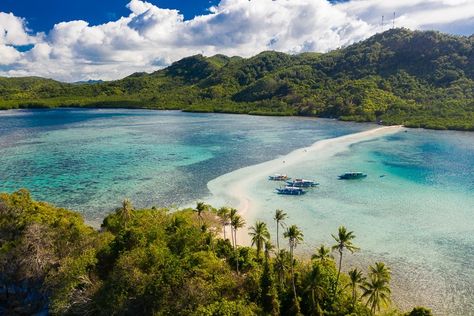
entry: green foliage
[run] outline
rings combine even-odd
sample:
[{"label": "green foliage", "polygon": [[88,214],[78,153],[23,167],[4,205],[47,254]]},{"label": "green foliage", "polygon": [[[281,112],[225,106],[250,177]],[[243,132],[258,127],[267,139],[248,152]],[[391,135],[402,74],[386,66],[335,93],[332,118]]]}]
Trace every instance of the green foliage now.
[{"label": "green foliage", "polygon": [[[79,214],[55,207],[45,203],[35,202],[31,199],[29,192],[24,189],[10,195],[6,194],[0,194],[0,281],[7,286],[7,301],[5,305],[5,313],[31,314],[31,309],[41,309],[48,301],[47,296],[51,297],[51,310],[60,313],[67,309],[72,309],[79,305],[84,304],[83,295],[91,295],[94,291],[93,286],[89,288],[88,278],[96,263],[95,253],[108,240],[109,234],[100,235],[91,228],[85,225]],[[37,297],[34,302],[27,303],[28,297]],[[16,288],[15,292],[9,295],[9,288]],[[77,291],[80,286],[83,292]]]},{"label": "green foliage", "polygon": [[52,80],[33,77],[21,78],[0,78],[0,109],[42,107],[115,107],[161,109],[180,109],[185,111],[252,114],[257,115],[298,115],[330,117],[353,121],[377,121],[386,124],[402,124],[407,126],[441,129],[474,130],[474,86],[473,37],[454,36],[431,31],[422,32],[403,29],[392,29],[350,46],[324,54],[308,53],[293,55],[275,52],[263,52],[249,59],[219,55],[208,57],[198,55],[185,58],[164,69],[151,74],[138,73],[117,81],[88,84],[67,84]]},{"label": "green foliage", "polygon": [[249,305],[246,301],[228,301],[224,299],[223,300],[204,306],[199,307],[196,312],[190,315],[201,316],[246,316],[259,315],[256,310],[258,310],[254,304]]},{"label": "green foliage", "polygon": [[430,309],[427,309],[423,307],[415,307],[411,312],[404,314],[407,316],[431,316],[433,315]]},{"label": "green foliage", "polygon": [[[342,273],[339,279],[339,270],[325,247],[321,247],[313,262],[300,260],[294,256],[293,250],[302,241],[303,233],[294,225],[289,226],[284,235],[288,240],[288,250],[281,249],[274,257],[269,233],[264,223],[258,221],[250,231],[258,250],[237,245],[235,231],[243,227],[244,222],[235,209],[222,208],[218,211],[202,203],[198,203],[195,209],[185,209],[171,213],[165,209],[153,209],[135,210],[130,201],[125,200],[117,210],[105,218],[99,232],[87,226],[78,214],[44,203],[32,201],[28,191],[21,190],[12,194],[0,194],[0,283],[4,285],[5,293],[0,293],[0,313],[26,315],[41,313],[65,315],[260,315],[369,315],[389,304],[389,289],[390,271],[382,262],[368,268],[369,281],[365,281],[360,270],[354,270],[348,276]],[[231,222],[232,242],[222,239],[215,233],[222,230],[222,225]],[[340,230],[339,241],[345,240],[345,250],[354,247],[344,236],[354,236],[349,232]],[[283,211],[277,211],[275,218],[280,225],[287,216]],[[409,315],[430,315],[428,311],[417,307]],[[337,281],[342,284],[334,297],[332,290]],[[358,285],[363,291],[364,302],[357,294]],[[264,258],[259,255],[264,249]]]}]

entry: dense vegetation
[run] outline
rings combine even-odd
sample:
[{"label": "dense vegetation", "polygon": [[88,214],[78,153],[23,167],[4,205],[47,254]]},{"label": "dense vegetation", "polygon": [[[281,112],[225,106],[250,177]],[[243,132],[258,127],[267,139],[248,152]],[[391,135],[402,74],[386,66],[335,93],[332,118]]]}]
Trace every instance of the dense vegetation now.
[{"label": "dense vegetation", "polygon": [[[254,248],[238,246],[238,230],[243,230],[245,223],[236,210],[224,207],[217,210],[199,202],[195,209],[187,209],[171,213],[165,209],[134,210],[132,204],[127,200],[112,214],[105,218],[99,232],[87,226],[78,214],[43,203],[33,201],[25,189],[12,194],[0,194],[0,314],[31,315],[39,312],[63,315],[325,315],[430,315],[431,311],[418,307],[405,314],[397,311],[390,306],[390,269],[381,262],[371,265],[366,273],[354,268],[346,274],[341,271],[344,254],[359,250],[354,244],[354,234],[341,226],[335,235],[332,250],[324,246],[317,248],[310,262],[298,259],[294,256],[294,250],[304,239],[303,233],[294,225],[285,225],[288,216],[281,210],[275,212],[276,227],[284,229],[283,235],[278,231],[276,248],[270,241],[270,233],[265,223],[257,222],[248,229]],[[337,264],[332,255],[336,254]]]},{"label": "dense vegetation", "polygon": [[75,106],[102,107],[133,107],[160,109],[180,109],[188,111],[221,112],[273,115],[301,115],[339,118],[343,120],[366,121],[382,121],[388,124],[396,123],[408,126],[442,129],[474,130],[474,37],[453,36],[436,32],[423,32],[404,29],[393,29],[356,44],[324,54],[308,53],[293,55],[275,52],[265,52],[248,59],[218,55],[208,58],[198,55],[182,59],[169,67],[151,74],[137,73],[120,80],[109,82],[67,84],[40,78],[0,78],[0,108]]},{"label": "dense vegetation", "polygon": [[207,58],[200,55],[185,58],[164,69],[151,74],[137,73],[118,81],[74,84],[68,84],[42,78],[0,78],[0,109],[24,107],[54,107],[58,106],[117,107],[164,109],[179,109],[188,111],[221,112],[273,115],[301,115],[339,118],[343,120],[366,121],[382,121],[387,124],[403,124],[407,126],[440,129],[474,130],[474,36],[467,37],[447,35],[437,32],[423,32],[404,29],[392,29],[361,42],[326,54],[308,53],[293,55],[275,52],[265,52],[248,59],[218,55]]}]

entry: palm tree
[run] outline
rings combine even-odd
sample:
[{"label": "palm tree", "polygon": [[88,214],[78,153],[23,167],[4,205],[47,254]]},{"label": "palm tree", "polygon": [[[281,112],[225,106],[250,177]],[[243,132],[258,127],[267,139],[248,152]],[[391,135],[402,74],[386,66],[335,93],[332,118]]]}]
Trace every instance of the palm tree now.
[{"label": "palm tree", "polygon": [[125,228],[133,216],[133,206],[130,200],[128,199],[124,199],[122,203],[122,207],[117,210],[119,212],[117,212],[119,216],[122,223],[123,223]]},{"label": "palm tree", "polygon": [[319,264],[315,264],[312,269],[311,273],[309,275],[308,284],[306,290],[310,292],[311,297],[312,309],[312,313],[315,315],[323,315],[323,312],[319,303],[323,300],[324,296],[327,294],[324,285],[322,281],[323,277],[321,270],[321,266]]},{"label": "palm tree", "polygon": [[231,226],[233,227],[234,231],[234,236],[235,244],[237,247],[237,230],[245,226],[245,220],[239,215],[234,215],[233,219],[232,217]]},{"label": "palm tree", "polygon": [[356,268],[351,269],[348,273],[350,280],[350,284],[347,286],[350,286],[352,290],[352,308],[354,308],[357,298],[357,290],[356,292],[357,287],[361,285],[365,280],[365,276],[364,278],[362,272]]},{"label": "palm tree", "polygon": [[323,263],[332,258],[332,255],[330,254],[331,250],[327,247],[323,245],[321,245],[320,248],[317,249],[316,253],[312,255],[311,259],[313,260],[317,260]]},{"label": "palm tree", "polygon": [[296,290],[294,272],[294,261],[293,256],[294,250],[297,246],[297,245],[303,241],[303,234],[296,225],[293,225],[286,229],[288,230],[284,233],[284,238],[288,238],[289,242],[290,254],[291,266],[292,284],[295,303],[296,309],[297,307],[297,312],[299,312],[299,305]]},{"label": "palm tree", "polygon": [[270,253],[273,251],[274,247],[274,246],[269,239],[267,239],[264,244],[264,252],[265,262],[268,262],[270,257]]},{"label": "palm tree", "polygon": [[283,286],[286,271],[288,270],[289,262],[290,262],[288,253],[286,250],[282,249],[283,250],[278,251],[274,263],[274,269],[275,273],[277,273],[279,279],[280,285],[281,286]]},{"label": "palm tree", "polygon": [[276,221],[277,235],[277,250],[279,250],[279,227],[281,224],[283,229],[283,223],[284,225],[283,221],[287,218],[287,212],[286,214],[283,210],[277,209],[275,212],[274,220]]},{"label": "palm tree", "polygon": [[339,259],[339,264],[337,276],[335,285],[333,291],[333,296],[337,295],[336,294],[339,280],[342,264],[343,252],[345,248],[352,253],[360,248],[358,248],[352,244],[352,240],[356,237],[352,231],[348,231],[344,226],[340,226],[338,230],[338,236],[332,235],[337,243],[331,248],[334,250],[338,250],[340,258]]},{"label": "palm tree", "polygon": [[237,233],[238,229],[244,227],[245,225],[245,221],[241,216],[236,214],[234,216],[231,221],[231,225],[233,228],[234,234],[235,248],[234,248],[236,251],[236,270],[238,274],[239,272],[239,254],[237,244]]},{"label": "palm tree", "polygon": [[387,279],[378,277],[374,274],[371,274],[369,281],[365,281],[361,287],[363,291],[362,297],[367,299],[366,306],[370,306],[370,308],[372,315],[375,315],[376,310],[379,311],[382,304],[389,304],[391,291],[388,285],[389,281]]},{"label": "palm tree", "polygon": [[223,232],[224,240],[226,240],[226,226],[229,225],[230,211],[231,210],[227,207],[221,207],[217,212],[217,214],[219,217],[223,226]]},{"label": "palm tree", "polygon": [[377,262],[376,261],[375,266],[370,266],[369,269],[369,275],[375,277],[379,279],[383,279],[389,282],[391,278],[391,272],[389,268],[382,262]]},{"label": "palm tree", "polygon": [[208,207],[204,202],[197,202],[196,207],[194,210],[197,214],[200,221],[200,224],[203,225],[203,220],[202,213],[206,211]]},{"label": "palm tree", "polygon": [[252,246],[256,244],[257,255],[257,259],[261,258],[260,257],[260,253],[266,240],[268,240],[270,237],[266,223],[260,221],[256,221],[255,226],[250,227],[249,231],[250,229],[249,235],[252,236]]},{"label": "palm tree", "polygon": [[234,231],[233,227],[232,222],[234,218],[237,214],[237,209],[233,208],[230,208],[229,218],[230,222],[231,234],[231,239],[233,248],[235,249],[234,232]]}]

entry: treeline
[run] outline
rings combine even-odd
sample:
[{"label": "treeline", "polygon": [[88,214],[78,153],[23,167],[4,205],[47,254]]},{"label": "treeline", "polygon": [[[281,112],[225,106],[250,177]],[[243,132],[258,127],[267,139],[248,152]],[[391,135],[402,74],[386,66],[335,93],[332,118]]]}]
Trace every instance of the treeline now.
[{"label": "treeline", "polygon": [[138,73],[117,81],[96,83],[68,84],[40,78],[0,78],[0,109],[15,108],[71,106],[90,107],[132,107],[159,109],[180,109],[188,111],[242,113],[268,115],[299,115],[329,117],[355,121],[377,121],[389,124],[403,124],[407,126],[440,129],[474,130],[474,59],[473,47],[474,37],[451,36],[437,32],[413,32],[406,29],[393,29],[348,47],[325,54],[306,53],[298,55],[290,55],[274,52],[265,52],[248,59],[218,55],[207,58],[199,55],[185,58],[160,71],[150,74]]},{"label": "treeline", "polygon": [[436,129],[474,130],[474,37],[456,36],[430,31],[412,31],[405,29],[391,29],[359,43],[324,54],[310,53],[291,55],[275,52],[263,52],[251,58],[229,57],[221,55],[206,57],[199,55],[188,57],[174,63],[167,68],[150,74],[137,73],[118,81],[92,83],[68,84],[40,78],[0,78],[0,109],[17,108],[70,106],[91,107],[134,107],[158,109],[179,109],[188,111],[241,113],[267,115],[300,115],[338,118],[344,120],[378,122]]},{"label": "treeline", "polygon": [[273,240],[265,223],[257,222],[248,229],[253,247],[239,246],[238,231],[245,229],[245,222],[235,209],[224,207],[216,209],[199,202],[195,208],[171,212],[166,209],[135,210],[128,199],[116,211],[105,218],[99,231],[87,226],[79,214],[32,200],[28,191],[21,190],[12,194],[0,194],[0,315],[29,315],[43,313],[62,315],[311,315],[432,315],[429,310],[419,307],[407,313],[398,312],[390,303],[390,270],[384,263],[376,262],[364,272],[354,268],[345,273],[344,255],[359,250],[355,243],[355,234],[341,226],[335,234],[332,247],[320,246],[309,261],[301,260],[293,253],[305,237],[297,226],[289,224],[287,214],[279,209],[275,213],[276,232]]}]

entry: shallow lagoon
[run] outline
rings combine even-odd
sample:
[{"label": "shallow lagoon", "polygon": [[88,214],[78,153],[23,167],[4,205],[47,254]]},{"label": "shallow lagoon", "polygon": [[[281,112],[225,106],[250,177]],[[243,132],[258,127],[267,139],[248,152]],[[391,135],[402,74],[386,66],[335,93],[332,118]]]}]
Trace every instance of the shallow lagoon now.
[{"label": "shallow lagoon", "polygon": [[[321,140],[373,128],[373,125],[300,118],[286,118],[132,110],[93,110],[64,109],[56,110],[0,111],[0,191],[13,191],[25,186],[31,190],[35,198],[80,211],[95,225],[125,197],[131,198],[138,207],[157,205],[184,205],[208,196],[206,184],[214,178],[242,167],[266,161]],[[474,177],[474,133],[409,130],[410,131],[355,144],[329,160],[308,162],[286,172],[293,175],[316,178],[322,185],[303,197],[283,197],[273,194],[275,184],[262,179],[253,197],[261,203],[260,211],[251,220],[261,218],[270,223],[275,208],[284,208],[290,215],[290,222],[301,226],[305,234],[305,243],[299,250],[307,255],[319,242],[330,243],[330,235],[341,223],[355,231],[362,252],[347,258],[354,264],[365,267],[374,260],[384,260],[392,267],[394,274],[393,293],[401,307],[422,303],[434,308],[438,315],[474,315]],[[337,175],[348,170],[360,170],[370,174],[366,180],[354,182],[337,181]]]},{"label": "shallow lagoon", "polygon": [[[309,255],[319,243],[332,244],[331,233],[335,233],[339,225],[345,225],[357,234],[357,242],[363,249],[354,255],[346,255],[346,261],[363,269],[374,260],[385,261],[391,266],[394,274],[392,287],[395,300],[402,309],[416,304],[429,306],[439,315],[474,315],[474,181],[472,177],[474,169],[474,135],[460,132],[438,132],[422,130],[409,130],[400,133],[354,144],[327,160],[315,159],[281,170],[290,174],[315,179],[322,184],[303,196],[279,196],[274,193],[275,184],[264,179],[256,183],[249,191],[249,198],[259,212],[250,212],[252,222],[258,219],[271,223],[275,208],[284,208],[291,218],[287,222],[297,224],[305,233],[305,242],[298,250],[305,255]],[[361,170],[369,175],[365,180],[341,181],[336,176],[346,170]]]}]

